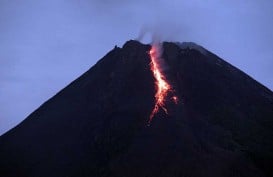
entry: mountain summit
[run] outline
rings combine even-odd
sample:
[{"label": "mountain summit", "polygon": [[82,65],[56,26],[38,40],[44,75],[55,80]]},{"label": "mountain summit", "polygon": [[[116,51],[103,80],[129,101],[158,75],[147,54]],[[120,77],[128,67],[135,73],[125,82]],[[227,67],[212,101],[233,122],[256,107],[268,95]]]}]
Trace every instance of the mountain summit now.
[{"label": "mountain summit", "polygon": [[205,49],[193,43],[178,43],[166,42],[162,43],[162,58],[164,65],[161,70],[171,87],[173,93],[178,99],[177,103],[172,102],[170,93],[164,103],[167,112],[160,108],[148,125],[149,118],[154,108],[156,91],[154,74],[151,69],[150,45],[144,45],[137,41],[127,41],[122,48],[116,47],[85,73],[41,106],[16,127],[0,137],[0,176],[7,177],[220,177],[240,176],[245,177],[268,177],[273,176],[273,93],[241,71]]}]

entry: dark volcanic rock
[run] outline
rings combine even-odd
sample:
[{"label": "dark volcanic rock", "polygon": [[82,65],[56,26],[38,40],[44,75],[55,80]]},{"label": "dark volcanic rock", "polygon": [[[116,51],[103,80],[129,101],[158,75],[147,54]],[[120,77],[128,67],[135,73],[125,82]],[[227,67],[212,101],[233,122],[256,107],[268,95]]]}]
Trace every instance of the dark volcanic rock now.
[{"label": "dark volcanic rock", "polygon": [[0,137],[0,176],[7,177],[131,177],[200,177],[239,176],[252,177],[273,176],[272,166],[273,162],[273,93],[263,86],[239,70],[203,48],[192,43],[163,43],[164,52],[163,56],[168,67],[164,72],[179,99],[179,103],[175,105],[170,101],[166,104],[169,112],[168,116],[161,110],[155,117],[151,125],[147,126],[149,115],[153,108],[154,98],[154,79],[149,67],[150,59],[148,53],[150,46],[142,44],[136,41],[129,41],[121,48],[115,48],[88,71],[40,107],[16,127]]}]

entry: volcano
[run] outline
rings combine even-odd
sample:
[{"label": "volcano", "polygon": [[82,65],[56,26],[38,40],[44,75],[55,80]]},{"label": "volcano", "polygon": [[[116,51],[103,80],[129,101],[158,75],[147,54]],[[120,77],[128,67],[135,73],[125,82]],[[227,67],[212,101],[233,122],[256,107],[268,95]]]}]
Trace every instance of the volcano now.
[{"label": "volcano", "polygon": [[155,94],[157,93],[154,75],[151,71],[151,58],[149,54],[151,47],[132,40],[125,43],[122,48],[116,47],[112,50],[85,73],[42,105],[17,126],[0,137],[0,177],[7,177],[220,177],[268,177],[273,176],[273,93],[268,89],[238,69],[202,47],[193,43],[184,43],[162,42],[162,58],[165,64],[162,73],[178,99],[177,104],[171,99],[172,95],[167,94],[164,104],[167,112],[159,108],[149,124],[149,118],[156,102]]}]

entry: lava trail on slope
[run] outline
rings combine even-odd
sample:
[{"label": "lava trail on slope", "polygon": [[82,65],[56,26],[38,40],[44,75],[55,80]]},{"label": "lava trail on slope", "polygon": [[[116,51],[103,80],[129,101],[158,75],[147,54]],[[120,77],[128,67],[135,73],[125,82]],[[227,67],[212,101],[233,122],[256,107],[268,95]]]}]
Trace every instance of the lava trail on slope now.
[{"label": "lava trail on slope", "polygon": [[[150,124],[153,118],[160,108],[167,114],[168,114],[167,107],[166,109],[165,103],[168,93],[172,92],[173,91],[171,86],[168,82],[163,72],[162,71],[162,66],[160,65],[161,55],[161,49],[159,44],[153,44],[149,52],[149,53],[151,60],[150,67],[152,72],[155,79],[156,92],[155,95],[155,102],[154,107],[150,115],[148,124],[149,123]],[[178,100],[177,96],[173,96],[172,98],[175,104],[176,102],[176,105]]]}]

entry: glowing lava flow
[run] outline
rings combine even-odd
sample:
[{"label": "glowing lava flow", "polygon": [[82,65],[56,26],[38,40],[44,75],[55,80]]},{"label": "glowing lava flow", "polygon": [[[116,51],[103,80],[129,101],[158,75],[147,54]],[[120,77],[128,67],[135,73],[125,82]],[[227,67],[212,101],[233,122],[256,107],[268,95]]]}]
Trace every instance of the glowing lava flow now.
[{"label": "glowing lava flow", "polygon": [[[152,120],[155,115],[159,110],[159,108],[162,108],[167,115],[167,110],[165,107],[164,101],[166,100],[167,93],[171,91],[171,87],[170,85],[163,74],[160,69],[159,59],[160,55],[159,47],[155,45],[154,44],[149,52],[149,53],[151,60],[151,70],[153,73],[155,80],[156,90],[155,99],[156,99],[154,107],[150,115],[149,121],[148,123],[150,124]],[[174,96],[173,99],[175,103],[177,102],[177,98],[178,97]]]}]

